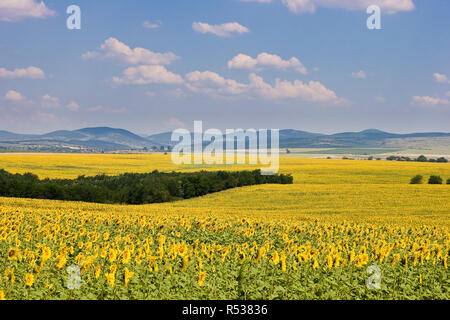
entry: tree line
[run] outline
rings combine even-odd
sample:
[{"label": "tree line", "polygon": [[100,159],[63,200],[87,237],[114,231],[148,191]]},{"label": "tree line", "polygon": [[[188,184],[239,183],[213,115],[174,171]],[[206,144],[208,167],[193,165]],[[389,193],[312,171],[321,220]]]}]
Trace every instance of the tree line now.
[{"label": "tree line", "polygon": [[[428,184],[443,184],[443,179],[439,176],[431,175],[428,180]],[[423,176],[421,175],[416,175],[410,180],[410,184],[421,184],[423,180]],[[450,178],[445,182],[449,185],[450,185]]]},{"label": "tree line", "polygon": [[207,171],[184,173],[177,172],[163,173],[156,170],[150,173],[126,173],[116,176],[99,175],[91,177],[80,176],[76,179],[40,179],[32,173],[18,174],[12,174],[0,168],[0,196],[12,197],[92,202],[100,203],[137,204],[159,203],[192,198],[232,188],[261,184],[293,184],[293,178],[290,174],[262,175],[260,170],[248,171]]},{"label": "tree line", "polygon": [[386,158],[386,160],[391,161],[405,161],[424,162],[429,162],[444,163],[448,163],[448,159],[444,158],[445,157],[440,157],[436,159],[432,158],[429,159],[423,155],[420,155],[419,157],[411,159],[410,157],[404,156],[390,156]]}]

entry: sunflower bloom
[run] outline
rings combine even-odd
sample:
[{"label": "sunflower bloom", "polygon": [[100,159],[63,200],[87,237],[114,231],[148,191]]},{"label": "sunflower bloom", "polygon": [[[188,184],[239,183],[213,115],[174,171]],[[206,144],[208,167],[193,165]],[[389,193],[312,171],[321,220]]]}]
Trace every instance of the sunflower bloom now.
[{"label": "sunflower bloom", "polygon": [[2,301],[6,300],[5,294],[3,290],[0,290],[0,301]]},{"label": "sunflower bloom", "polygon": [[206,277],[206,271],[202,271],[199,273],[198,280],[198,284],[201,288],[202,287],[204,286],[204,282]]},{"label": "sunflower bloom", "polygon": [[10,279],[11,285],[14,285],[15,281],[15,277],[14,273],[15,269],[13,268],[11,271],[10,275]]},{"label": "sunflower bloom", "polygon": [[280,257],[281,265],[281,269],[284,273],[286,270],[286,256],[284,252],[285,251],[281,252]]},{"label": "sunflower bloom", "polygon": [[44,262],[48,260],[51,256],[51,249],[49,247],[45,246],[43,246],[42,249],[42,261]]},{"label": "sunflower bloom", "polygon": [[110,262],[114,262],[116,259],[117,255],[115,250],[114,249],[110,249],[109,252],[109,260]]},{"label": "sunflower bloom", "polygon": [[127,267],[125,267],[124,284],[125,287],[127,287],[129,282],[133,276],[134,274],[134,272],[130,272]]},{"label": "sunflower bloom", "polygon": [[20,257],[20,253],[19,249],[15,248],[10,248],[8,252],[8,259],[9,261],[18,260]]},{"label": "sunflower bloom", "polygon": [[313,268],[313,269],[317,269],[319,266],[318,262],[314,257]]},{"label": "sunflower bloom", "polygon": [[107,283],[112,286],[114,286],[115,282],[115,274],[110,273],[106,273],[105,275],[107,280]]},{"label": "sunflower bloom", "polygon": [[272,263],[276,265],[278,264],[280,260],[279,257],[278,252],[276,251],[274,251],[272,257]]},{"label": "sunflower bloom", "polygon": [[187,255],[183,257],[183,264],[181,268],[181,271],[185,271],[188,265],[189,261],[189,257]]},{"label": "sunflower bloom", "polygon": [[30,287],[32,286],[34,282],[34,278],[33,274],[27,274],[25,277],[26,286]]},{"label": "sunflower bloom", "polygon": [[66,264],[67,260],[67,256],[65,254],[61,254],[59,257],[57,265],[57,268],[60,269]]},{"label": "sunflower bloom", "polygon": [[101,273],[101,267],[102,266],[98,265],[95,270],[95,278],[98,279]]},{"label": "sunflower bloom", "polygon": [[131,256],[130,250],[128,248],[124,250],[122,254],[122,263],[124,264],[128,264],[130,262]]},{"label": "sunflower bloom", "polygon": [[329,254],[327,257],[327,265],[330,270],[333,266],[333,259]]}]

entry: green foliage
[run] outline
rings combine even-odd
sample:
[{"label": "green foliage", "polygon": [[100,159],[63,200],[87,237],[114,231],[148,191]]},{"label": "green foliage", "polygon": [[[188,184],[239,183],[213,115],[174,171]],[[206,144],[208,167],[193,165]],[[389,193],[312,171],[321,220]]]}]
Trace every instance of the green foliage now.
[{"label": "green foliage", "polygon": [[426,157],[423,155],[419,156],[416,160],[416,161],[421,162],[426,162],[428,161]]},{"label": "green foliage", "polygon": [[[390,156],[386,158],[386,160],[391,161],[412,161],[409,157],[403,156]],[[415,161],[420,161],[418,160],[417,160]]]},{"label": "green foliage", "polygon": [[421,175],[417,175],[415,176],[411,179],[410,184],[421,184],[423,179],[423,176]]},{"label": "green foliage", "polygon": [[428,159],[423,155],[422,155],[415,159],[412,159],[408,157],[404,156],[390,156],[386,158],[386,160],[391,161],[411,161],[422,162],[441,163],[448,163],[448,161],[446,158],[442,157],[436,159],[432,158]]},{"label": "green foliage", "polygon": [[143,204],[150,203],[159,203],[196,197],[232,188],[251,185],[272,183],[281,184],[293,184],[293,179],[291,175],[261,175],[260,170],[227,172],[223,171],[210,172],[206,171],[187,173],[162,173],[155,170],[151,173],[127,173],[116,176],[99,175],[92,177],[80,176],[75,180],[63,179],[47,179],[41,180],[35,175],[28,173],[22,175],[9,173],[4,170],[0,170],[0,196],[28,198],[109,203]]},{"label": "green foliage", "polygon": [[441,177],[439,176],[430,176],[428,183],[431,184],[442,184],[443,181]]}]

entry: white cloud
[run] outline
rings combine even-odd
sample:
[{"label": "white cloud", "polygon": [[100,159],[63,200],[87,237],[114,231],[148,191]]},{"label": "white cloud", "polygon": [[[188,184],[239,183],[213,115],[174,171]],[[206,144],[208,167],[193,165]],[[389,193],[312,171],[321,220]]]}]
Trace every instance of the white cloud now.
[{"label": "white cloud", "polygon": [[106,108],[104,106],[100,105],[96,105],[96,106],[89,107],[88,110],[90,112],[95,112],[104,111]]},{"label": "white cloud", "polygon": [[154,22],[146,21],[144,21],[142,25],[144,28],[151,29],[156,29],[161,27],[162,23],[162,22],[158,20],[159,21]]},{"label": "white cloud", "polygon": [[45,94],[41,99],[41,107],[46,108],[56,108],[60,106],[60,102],[58,98],[50,96],[51,95]]},{"label": "white cloud", "polygon": [[116,84],[135,84],[139,85],[150,84],[182,84],[183,80],[181,76],[171,72],[167,70],[164,66],[154,65],[141,65],[143,66],[133,67],[127,68],[123,73],[123,77],[114,77],[112,81]]},{"label": "white cloud", "polygon": [[78,111],[80,108],[79,104],[73,101],[72,101],[66,106],[69,110],[74,111]]},{"label": "white cloud", "polygon": [[374,99],[379,103],[384,103],[385,102],[385,98],[381,96],[378,96]]},{"label": "white cloud", "polygon": [[27,68],[16,69],[12,71],[8,71],[8,70],[4,68],[0,68],[0,78],[4,78],[15,79],[19,78],[38,79],[43,79],[45,78],[45,74],[42,69],[35,67],[31,66]]},{"label": "white cloud", "polygon": [[82,59],[85,60],[93,59],[97,58],[102,57],[102,54],[98,52],[94,51],[91,51],[87,52],[83,54],[82,55]]},{"label": "white cloud", "polygon": [[82,55],[82,59],[92,59],[101,57],[114,59],[130,65],[136,65],[140,64],[149,65],[168,65],[179,58],[172,52],[162,53],[156,53],[147,49],[138,47],[133,49],[116,39],[111,37],[100,46],[101,52],[94,51],[88,52]]},{"label": "white cloud", "polygon": [[434,77],[436,82],[441,83],[450,83],[450,81],[446,75],[444,74],[434,73],[433,76]]},{"label": "white cloud", "polygon": [[186,75],[186,87],[192,91],[207,94],[213,96],[229,96],[252,97],[259,97],[265,99],[297,99],[312,102],[320,102],[336,104],[346,102],[345,99],[337,97],[334,91],[328,89],[318,81],[311,81],[307,84],[299,80],[291,81],[283,81],[276,79],[274,86],[264,82],[263,78],[253,73],[249,75],[249,84],[241,83],[231,79],[226,79],[216,73],[209,71],[200,72],[196,71]]},{"label": "white cloud", "polygon": [[292,12],[297,14],[306,13],[315,13],[318,8],[342,9],[349,10],[366,10],[371,5],[378,5],[382,11],[388,14],[393,14],[398,12],[415,10],[415,6],[412,0],[282,0],[283,4]]},{"label": "white cloud", "polygon": [[357,72],[352,72],[351,75],[353,78],[360,79],[366,79],[367,77],[366,73],[362,70],[361,70]]},{"label": "white cloud", "polygon": [[437,97],[423,96],[413,96],[412,101],[415,105],[416,104],[424,106],[446,106],[450,105],[450,101],[446,99],[436,98]]},{"label": "white cloud", "polygon": [[55,11],[48,9],[44,2],[39,2],[39,3],[34,0],[2,0],[0,3],[0,21],[9,22],[13,22],[22,20],[26,18],[34,18],[43,19],[52,16],[57,15]]},{"label": "white cloud", "polygon": [[238,95],[242,94],[247,91],[248,87],[247,85],[238,82],[234,80],[224,78],[215,72],[207,71],[202,72],[198,71],[188,73],[185,77],[186,79],[186,84],[187,88],[194,92],[199,92],[207,94],[216,95]]},{"label": "white cloud", "polygon": [[9,90],[5,95],[4,99],[15,102],[25,101],[27,99],[21,93],[14,90]]},{"label": "white cloud", "polygon": [[231,69],[247,69],[251,70],[263,68],[267,67],[270,68],[274,68],[283,70],[292,69],[302,74],[307,74],[307,69],[297,58],[293,57],[288,60],[284,60],[279,56],[274,54],[264,53],[259,54],[255,59],[249,56],[244,54],[239,54],[232,59],[233,60],[228,61],[228,67]]},{"label": "white cloud", "polygon": [[264,81],[263,78],[254,74],[249,75],[250,81],[249,89],[256,92],[261,96],[270,99],[280,99],[289,98],[298,99],[311,102],[323,102],[336,104],[346,102],[345,99],[337,97],[334,91],[328,89],[318,81],[309,81],[309,83],[304,83],[299,80],[294,80],[293,82],[287,81],[281,81],[280,79],[276,79],[274,87]]},{"label": "white cloud", "polygon": [[199,22],[195,22],[191,25],[194,31],[204,34],[209,33],[216,35],[220,37],[228,37],[234,34],[239,34],[251,32],[248,28],[243,26],[236,22],[225,23],[218,25],[212,25],[205,23]]}]

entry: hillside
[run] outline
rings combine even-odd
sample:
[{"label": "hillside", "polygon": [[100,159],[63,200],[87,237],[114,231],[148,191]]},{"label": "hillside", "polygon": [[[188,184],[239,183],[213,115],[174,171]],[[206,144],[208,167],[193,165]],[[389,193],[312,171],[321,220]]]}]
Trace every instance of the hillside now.
[{"label": "hillside", "polygon": [[[166,132],[143,137],[124,129],[104,127],[92,127],[72,131],[66,130],[60,130],[41,135],[35,134],[19,134],[7,131],[0,131],[0,150],[22,151],[26,150],[35,151],[79,151],[88,152],[130,150],[149,150],[172,146],[178,142],[171,142],[171,132]],[[280,130],[280,148],[287,148],[396,148],[423,149],[429,146],[435,148],[447,148],[450,144],[450,133],[435,132],[402,134],[391,133],[373,129],[366,130],[359,132],[346,132],[327,135],[291,129]],[[224,136],[224,141],[231,139]],[[203,143],[207,145],[208,141]]]}]

